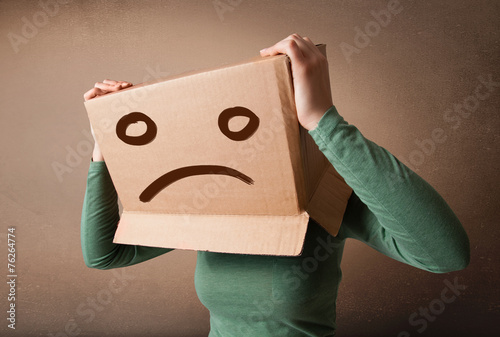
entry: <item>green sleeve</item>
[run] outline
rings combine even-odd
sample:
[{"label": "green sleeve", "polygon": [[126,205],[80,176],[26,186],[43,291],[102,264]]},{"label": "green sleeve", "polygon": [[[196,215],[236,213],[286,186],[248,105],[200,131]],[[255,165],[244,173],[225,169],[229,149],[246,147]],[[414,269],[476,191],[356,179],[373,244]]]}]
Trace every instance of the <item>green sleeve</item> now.
[{"label": "green sleeve", "polygon": [[119,219],[118,197],[107,168],[104,162],[91,162],[88,173],[86,191],[83,205],[81,223],[81,243],[83,255],[85,263],[88,267],[100,269],[108,269],[128,266],[133,265],[158,256],[171,251],[172,249],[149,247],[134,245],[113,244],[113,240],[115,232]]},{"label": "green sleeve", "polygon": [[459,220],[441,196],[425,181],[386,150],[365,138],[357,128],[346,123],[333,105],[325,114],[314,130],[309,131],[321,150],[353,190],[343,221],[339,235],[348,238],[354,238],[366,243],[375,249],[397,260],[428,271],[440,273],[463,269],[469,264],[470,251],[468,237]]}]

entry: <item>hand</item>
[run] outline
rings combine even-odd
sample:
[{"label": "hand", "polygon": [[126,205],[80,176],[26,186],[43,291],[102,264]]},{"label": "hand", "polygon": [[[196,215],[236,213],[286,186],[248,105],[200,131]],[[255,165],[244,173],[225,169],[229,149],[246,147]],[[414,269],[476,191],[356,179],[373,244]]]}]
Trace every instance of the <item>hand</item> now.
[{"label": "hand", "polygon": [[303,38],[297,34],[293,34],[282,40],[270,47],[260,51],[261,56],[270,56],[280,54],[285,54],[290,57],[295,95],[295,101],[299,123],[308,130],[314,129],[325,112],[333,105],[329,77],[329,72],[327,59],[308,37]]},{"label": "hand", "polygon": [[[98,96],[104,95],[110,92],[114,92],[132,86],[133,84],[125,81],[121,81],[107,80],[107,79],[102,82],[97,82],[94,87],[85,93],[84,96],[85,102]],[[91,125],[91,131],[94,138],[94,147],[92,159],[94,161],[103,161],[104,159],[101,152],[98,144],[96,140],[94,132]]]}]

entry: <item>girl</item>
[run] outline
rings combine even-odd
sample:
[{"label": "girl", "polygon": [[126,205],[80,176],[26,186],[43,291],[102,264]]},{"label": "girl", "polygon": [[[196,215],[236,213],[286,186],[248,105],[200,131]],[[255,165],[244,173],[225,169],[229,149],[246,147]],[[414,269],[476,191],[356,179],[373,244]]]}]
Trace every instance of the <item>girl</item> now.
[{"label": "girl", "polygon": [[[442,273],[463,269],[469,264],[469,240],[461,224],[447,204],[433,188],[383,148],[366,139],[357,128],[344,121],[332,103],[327,60],[309,38],[293,34],[274,45],[260,51],[262,57],[286,53],[291,61],[297,116],[300,123],[311,135],[321,150],[353,191],[348,204],[338,236],[332,237],[314,221],[310,220],[302,254],[295,257],[267,256],[198,252],[195,280],[196,290],[200,300],[210,311],[210,337],[223,336],[335,336],[336,298],[341,275],[340,264],[346,238],[354,238],[397,260],[431,272]],[[171,249],[116,244],[112,242],[119,217],[116,192],[96,142],[90,166],[82,215],[81,232],[82,247],[85,263],[92,268],[106,269],[129,266],[168,253]],[[131,86],[129,82],[105,80],[83,95],[86,100]],[[317,268],[304,268],[303,260],[314,258],[317,262]]]}]

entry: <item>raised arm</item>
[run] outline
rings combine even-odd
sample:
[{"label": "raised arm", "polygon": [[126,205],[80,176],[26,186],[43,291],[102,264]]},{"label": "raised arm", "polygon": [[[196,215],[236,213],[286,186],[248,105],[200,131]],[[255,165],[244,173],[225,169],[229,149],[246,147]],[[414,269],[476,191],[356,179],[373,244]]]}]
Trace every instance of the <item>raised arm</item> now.
[{"label": "raised arm", "polygon": [[308,130],[322,151],[353,190],[339,235],[361,240],[379,251],[398,260],[431,272],[446,272],[465,268],[469,262],[469,243],[468,238],[460,222],[441,196],[425,181],[400,162],[385,149],[366,139],[357,128],[345,122],[332,104],[327,61],[310,39],[294,34],[268,48],[261,50],[262,56],[284,53],[290,57],[291,61],[298,119],[302,126]]},{"label": "raised arm", "polygon": [[[119,219],[118,196],[108,172],[97,142],[96,141],[93,156],[93,160],[90,164],[87,181],[86,191],[83,205],[81,223],[81,242],[84,261],[88,267],[100,269],[108,269],[128,266],[136,264],[171,251],[171,249],[148,247],[133,245],[114,244],[113,240]],[[83,96],[87,100],[114,91],[131,86],[128,82],[107,80],[98,83]]]}]

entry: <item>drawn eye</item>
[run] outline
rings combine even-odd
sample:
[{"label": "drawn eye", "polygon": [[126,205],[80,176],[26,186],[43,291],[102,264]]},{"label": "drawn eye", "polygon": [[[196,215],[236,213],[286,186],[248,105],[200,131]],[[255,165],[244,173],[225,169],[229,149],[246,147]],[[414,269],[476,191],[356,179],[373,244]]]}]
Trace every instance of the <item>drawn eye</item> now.
[{"label": "drawn eye", "polygon": [[[143,113],[139,112],[133,112],[122,117],[118,122],[116,126],[116,133],[119,139],[128,144],[137,146],[144,145],[148,144],[154,140],[157,134],[157,127],[153,120],[149,117]],[[127,128],[132,124],[133,124],[139,122],[144,122],[146,125],[146,131],[142,135],[138,136],[130,136],[126,134]]]},{"label": "drawn eye", "polygon": [[[230,139],[236,141],[242,141],[247,139],[251,137],[255,132],[258,129],[260,121],[257,115],[256,115],[250,110],[246,108],[237,106],[223,110],[219,115],[218,122],[219,128],[224,135]],[[233,131],[229,130],[229,122],[232,118],[237,116],[248,117],[248,121],[247,125],[238,131]]]}]

